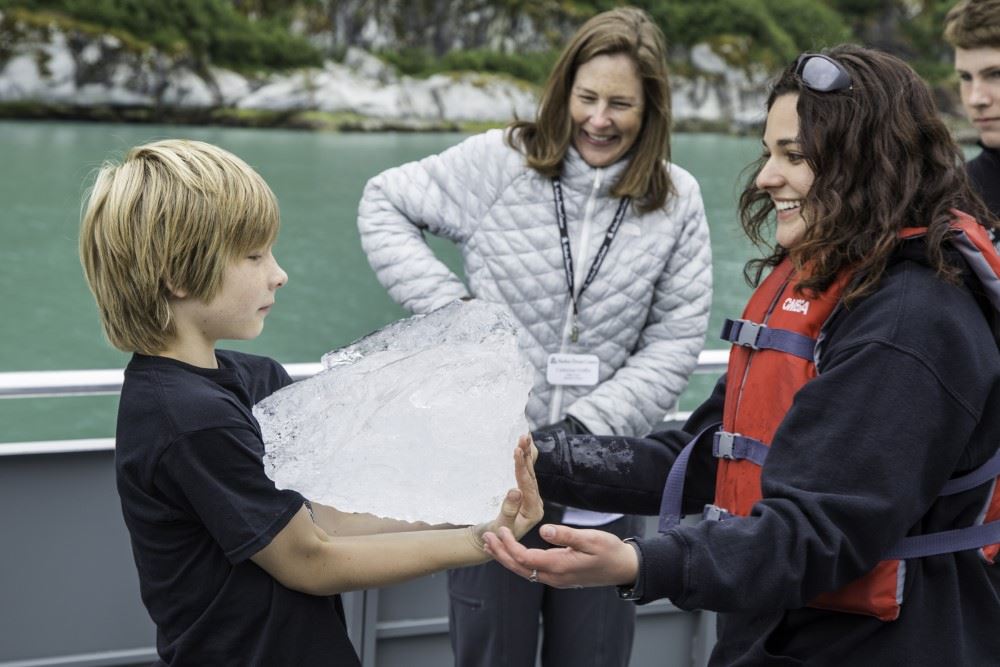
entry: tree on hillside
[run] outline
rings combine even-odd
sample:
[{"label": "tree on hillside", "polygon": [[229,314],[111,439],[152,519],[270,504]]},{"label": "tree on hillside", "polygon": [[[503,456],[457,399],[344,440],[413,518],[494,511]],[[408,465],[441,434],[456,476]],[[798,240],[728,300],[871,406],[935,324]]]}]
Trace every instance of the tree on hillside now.
[{"label": "tree on hillside", "polygon": [[[157,0],[0,0],[0,9],[16,8],[32,12],[42,12],[57,19],[61,17],[101,28],[116,30],[129,34],[139,43],[145,43],[170,54],[190,57],[200,69],[212,64],[240,69],[283,68],[317,65],[321,62],[320,54],[305,40],[290,34],[281,21],[266,17],[252,19],[240,12],[232,0],[172,0],[168,2]],[[303,4],[284,0],[287,6]],[[274,3],[279,0],[259,0]]]}]

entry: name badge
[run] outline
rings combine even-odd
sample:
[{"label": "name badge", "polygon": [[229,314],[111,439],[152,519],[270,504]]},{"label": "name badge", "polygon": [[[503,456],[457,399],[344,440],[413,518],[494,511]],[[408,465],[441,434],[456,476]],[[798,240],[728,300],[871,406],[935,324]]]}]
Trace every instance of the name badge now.
[{"label": "name badge", "polygon": [[579,385],[588,386],[597,385],[599,378],[599,359],[596,355],[582,354],[555,353],[549,355],[546,372],[546,379],[550,385]]}]

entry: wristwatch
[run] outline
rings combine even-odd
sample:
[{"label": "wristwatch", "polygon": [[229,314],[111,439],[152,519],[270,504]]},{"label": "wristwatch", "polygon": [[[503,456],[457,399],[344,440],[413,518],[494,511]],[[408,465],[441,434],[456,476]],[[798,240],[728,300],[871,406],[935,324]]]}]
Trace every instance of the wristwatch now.
[{"label": "wristwatch", "polygon": [[616,588],[620,599],[634,601],[643,598],[642,573],[643,559],[641,550],[635,539],[631,537],[623,540],[624,542],[629,544],[635,551],[637,557],[638,563],[635,581],[630,585],[623,585]]}]

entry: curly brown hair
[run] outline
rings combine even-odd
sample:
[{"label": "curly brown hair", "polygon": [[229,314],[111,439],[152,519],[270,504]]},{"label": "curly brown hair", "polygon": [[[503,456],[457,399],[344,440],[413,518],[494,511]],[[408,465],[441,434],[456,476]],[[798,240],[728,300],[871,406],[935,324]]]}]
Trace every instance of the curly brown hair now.
[{"label": "curly brown hair", "polygon": [[617,197],[631,196],[639,211],[645,212],[663,207],[674,190],[664,163],[670,160],[671,103],[665,41],[662,31],[643,10],[633,7],[622,7],[594,16],[582,25],[561,53],[545,85],[534,121],[521,120],[511,123],[506,136],[508,144],[526,154],[527,165],[548,178],[561,174],[563,160],[572,140],[572,127],[569,111],[569,99],[576,73],[580,66],[599,55],[626,54],[633,60],[642,83],[645,104],[640,134],[631,150],[631,162],[611,191]]},{"label": "curly brown hair", "polygon": [[852,79],[851,88],[833,92],[817,92],[804,85],[793,63],[775,80],[767,101],[768,111],[781,95],[796,94],[801,151],[816,177],[803,204],[803,216],[809,221],[802,241],[790,251],[768,240],[774,205],[768,193],[756,187],[755,180],[766,160],[762,158],[754,164],[739,201],[740,223],[751,241],[770,250],[769,256],[748,261],[743,272],[751,285],[758,284],[764,271],[789,255],[798,267],[810,267],[797,289],[815,294],[828,288],[842,270],[851,269],[857,277],[842,295],[846,304],[874,290],[899,242],[899,232],[905,227],[927,227],[927,258],[943,278],[956,281],[959,270],[946,260],[943,245],[955,208],[967,212],[991,230],[997,224],[972,188],[964,167],[964,156],[940,118],[928,87],[906,63],[890,54],[853,45],[841,45],[822,52],[843,66]]}]

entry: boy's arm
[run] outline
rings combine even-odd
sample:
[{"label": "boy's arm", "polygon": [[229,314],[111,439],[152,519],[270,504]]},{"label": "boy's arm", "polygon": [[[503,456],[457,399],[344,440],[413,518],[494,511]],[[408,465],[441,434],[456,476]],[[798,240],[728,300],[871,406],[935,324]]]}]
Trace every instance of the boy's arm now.
[{"label": "boy's arm", "polygon": [[313,521],[304,505],[269,544],[252,556],[253,561],[286,587],[313,595],[329,595],[346,591],[388,585],[441,570],[481,563],[490,558],[483,550],[482,536],[487,530],[495,532],[502,526],[507,526],[519,538],[542,517],[542,507],[531,463],[532,455],[530,440],[523,436],[515,453],[515,472],[519,489],[509,491],[496,520],[478,526],[419,532],[399,532],[371,535],[331,536]]},{"label": "boy's arm", "polygon": [[447,524],[430,525],[424,522],[410,522],[380,517],[366,513],[357,513],[343,512],[332,507],[310,502],[314,523],[332,537],[337,537],[380,534],[402,532],[413,532],[455,527]]},{"label": "boy's arm", "polygon": [[[330,536],[314,522],[304,506],[267,546],[252,557],[253,561],[286,587],[313,595],[330,595],[348,591],[389,585],[444,569],[482,563],[489,559],[480,546],[481,540],[476,526],[436,531],[404,532],[370,535]],[[504,512],[517,513],[519,501],[509,503],[505,499]]]}]

